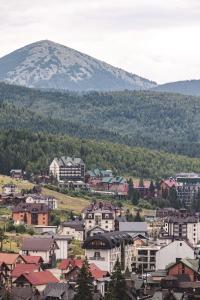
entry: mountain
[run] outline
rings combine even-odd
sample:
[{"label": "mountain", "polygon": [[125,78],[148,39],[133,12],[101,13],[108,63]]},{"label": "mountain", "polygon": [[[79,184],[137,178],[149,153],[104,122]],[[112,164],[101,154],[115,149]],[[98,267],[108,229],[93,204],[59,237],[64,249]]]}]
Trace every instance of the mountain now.
[{"label": "mountain", "polygon": [[82,91],[89,90],[122,90],[126,89],[135,90],[148,89],[156,86],[156,83],[148,80],[115,67],[70,48],[47,40],[43,40],[26,46],[15,51],[5,56],[0,59],[0,80],[8,83],[30,87],[38,88],[57,89]]},{"label": "mountain", "polygon": [[152,88],[152,90],[161,92],[178,93],[188,95],[200,96],[200,80],[185,80],[187,81],[182,81],[172,82],[156,86],[157,87]]}]

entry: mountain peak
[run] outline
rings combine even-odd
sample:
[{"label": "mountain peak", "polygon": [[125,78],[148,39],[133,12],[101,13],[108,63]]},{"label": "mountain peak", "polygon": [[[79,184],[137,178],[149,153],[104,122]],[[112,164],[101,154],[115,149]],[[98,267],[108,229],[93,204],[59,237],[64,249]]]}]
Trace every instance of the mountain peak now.
[{"label": "mountain peak", "polygon": [[7,55],[0,59],[0,80],[3,81],[14,84],[38,88],[51,88],[58,89],[81,90],[116,90],[131,89],[129,90],[147,89],[156,86],[155,83],[110,65],[73,49],[54,42],[49,40],[41,40],[23,47]]}]

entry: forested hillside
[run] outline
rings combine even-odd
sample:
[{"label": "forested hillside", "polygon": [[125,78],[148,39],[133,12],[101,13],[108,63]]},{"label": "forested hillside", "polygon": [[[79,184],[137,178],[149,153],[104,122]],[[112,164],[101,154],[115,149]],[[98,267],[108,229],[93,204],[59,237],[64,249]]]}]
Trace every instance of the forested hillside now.
[{"label": "forested hillside", "polygon": [[133,148],[123,145],[118,145],[107,142],[97,142],[93,140],[83,140],[66,136],[39,133],[35,134],[27,131],[8,130],[0,133],[0,173],[8,174],[11,168],[23,168],[29,173],[33,173],[47,172],[50,161],[56,156],[66,155],[77,156],[81,156],[86,163],[87,168],[97,167],[110,168],[117,174],[142,177],[147,178],[155,178],[172,175],[177,172],[185,172],[189,171],[200,172],[200,159],[191,158],[155,151],[139,148]]},{"label": "forested hillside", "polygon": [[[115,142],[124,143],[133,146],[144,147],[193,156],[200,156],[199,146],[200,138],[200,98],[196,97],[153,92],[130,92],[132,91],[102,93],[98,92],[92,92],[83,94],[58,92],[47,92],[2,84],[0,84],[0,103],[8,103],[20,108],[27,109],[37,114],[40,113],[40,117],[48,123],[49,118],[57,120],[51,122],[52,126],[43,124],[42,129],[52,132],[59,132],[86,138],[105,139]],[[70,123],[71,129],[65,129]],[[31,123],[28,128],[33,126]]]}]

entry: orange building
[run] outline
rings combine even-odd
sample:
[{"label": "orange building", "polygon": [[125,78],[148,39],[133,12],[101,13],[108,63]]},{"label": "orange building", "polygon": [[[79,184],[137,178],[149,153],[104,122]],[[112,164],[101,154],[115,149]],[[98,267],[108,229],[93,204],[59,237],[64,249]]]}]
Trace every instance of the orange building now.
[{"label": "orange building", "polygon": [[30,225],[41,225],[48,226],[49,224],[49,211],[48,206],[44,204],[34,203],[21,203],[12,209],[12,218],[15,224],[19,224],[22,223]]}]

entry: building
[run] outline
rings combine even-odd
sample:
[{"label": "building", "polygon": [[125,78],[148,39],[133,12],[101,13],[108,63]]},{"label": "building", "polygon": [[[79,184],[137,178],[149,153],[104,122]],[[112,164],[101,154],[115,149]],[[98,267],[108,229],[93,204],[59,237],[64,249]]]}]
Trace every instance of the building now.
[{"label": "building", "polygon": [[22,256],[18,254],[10,253],[0,253],[0,262],[1,262],[5,263],[8,267],[11,272],[15,267],[17,264],[21,263],[25,263],[25,262]]},{"label": "building", "polygon": [[23,171],[20,169],[13,169],[10,171],[10,175],[12,178],[19,179],[23,179],[23,175],[24,175]]},{"label": "building", "polygon": [[187,241],[183,240],[176,240],[158,250],[156,253],[156,270],[165,269],[167,265],[171,264],[169,263],[174,263],[178,260],[186,258],[194,259],[195,257],[194,249]]},{"label": "building", "polygon": [[49,238],[51,236],[55,241],[58,246],[58,247],[55,251],[57,261],[58,260],[64,259],[68,258],[69,246],[71,242],[73,237],[68,235],[61,235],[48,233],[39,237],[44,238]]},{"label": "building", "polygon": [[119,222],[119,231],[122,232],[126,232],[131,235],[135,235],[140,234],[144,236],[146,236],[148,235],[148,231],[147,224],[146,222]]},{"label": "building", "polygon": [[32,271],[34,272],[25,273],[21,274],[13,283],[14,286],[31,287],[32,289],[36,289],[40,292],[42,292],[45,288],[47,284],[52,283],[58,283],[59,281],[51,272],[46,270],[47,271],[36,272]]},{"label": "building", "polygon": [[76,240],[83,241],[84,237],[84,225],[83,221],[78,220],[74,220],[74,221],[65,222],[61,223],[61,224],[58,230],[59,235],[66,235],[71,236]]},{"label": "building", "polygon": [[177,186],[177,190],[178,200],[181,202],[179,203],[183,203],[184,207],[191,207],[191,204],[192,202],[197,196],[200,192],[200,174],[192,173],[181,173],[176,175]]},{"label": "building", "polygon": [[15,184],[11,183],[9,184],[7,184],[3,185],[2,190],[5,195],[13,194],[16,193],[17,186]]},{"label": "building", "polygon": [[15,224],[19,224],[38,225],[43,225],[48,226],[49,220],[49,211],[48,206],[44,204],[34,203],[20,203],[12,209],[12,218]]},{"label": "building", "polygon": [[56,262],[56,251],[58,248],[56,241],[52,238],[31,237],[33,238],[25,238],[22,243],[21,252],[22,255],[35,256],[40,256],[43,260],[45,265],[46,264],[50,266],[50,267],[55,266]]},{"label": "building", "polygon": [[122,270],[126,271],[126,268],[131,269],[132,253],[132,249],[133,241],[130,235],[126,233],[118,232],[108,232],[110,233],[99,234],[92,236],[88,237],[85,241],[83,245],[83,249],[85,249],[85,254],[87,257],[90,264],[94,263],[102,270],[111,273],[116,263],[117,259],[121,262]]},{"label": "building", "polygon": [[198,281],[200,280],[200,268],[199,259],[192,259],[187,258],[183,259],[177,259],[177,261],[168,265],[166,268],[168,276],[181,276],[186,275],[189,277],[189,281],[193,282]]},{"label": "building", "polygon": [[[74,297],[75,293],[73,288],[67,283],[64,283],[60,282],[58,283],[48,283],[43,292],[43,300],[48,300],[52,299],[57,300],[57,299],[62,300],[74,300]],[[57,296],[59,297],[56,297]]]},{"label": "building", "polygon": [[159,185],[160,187],[158,193],[159,196],[165,199],[168,197],[170,189],[174,187],[175,188],[177,188],[177,182],[174,178],[170,177],[169,179],[161,180],[160,184]]},{"label": "building", "polygon": [[85,216],[84,220],[85,230],[86,237],[91,230],[92,229],[97,228],[99,227],[98,231],[99,233],[99,228],[108,232],[116,230],[115,229],[115,220],[113,214],[113,213],[108,210],[95,210],[97,211],[87,213]]},{"label": "building", "polygon": [[28,203],[32,204],[33,203],[43,204],[47,205],[50,210],[53,210],[58,208],[58,203],[57,199],[54,198],[54,197],[46,195],[32,194],[28,194],[30,195],[27,195],[25,202]]},{"label": "building", "polygon": [[64,157],[64,156],[60,158],[54,158],[49,168],[49,173],[52,175],[56,178],[58,182],[61,181],[65,181],[74,180],[76,181],[85,179],[85,165],[81,158]]},{"label": "building", "polygon": [[166,233],[165,238],[169,237],[173,239],[185,239],[189,241],[192,245],[196,245],[200,240],[200,225],[199,218],[194,214],[189,214],[184,210],[180,210],[178,214],[173,216],[171,216],[165,219],[164,224],[164,229]]},{"label": "building", "polygon": [[141,245],[140,247],[140,245],[133,247],[134,251],[133,257],[133,261],[132,265],[133,269],[136,269],[141,273],[152,271],[154,271],[156,268],[156,253],[161,247],[157,245],[153,244],[148,244],[144,245],[145,244]]}]

